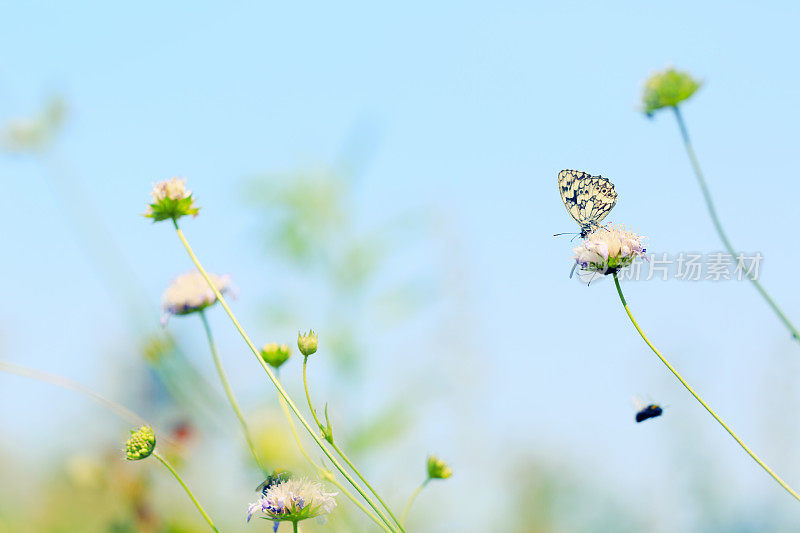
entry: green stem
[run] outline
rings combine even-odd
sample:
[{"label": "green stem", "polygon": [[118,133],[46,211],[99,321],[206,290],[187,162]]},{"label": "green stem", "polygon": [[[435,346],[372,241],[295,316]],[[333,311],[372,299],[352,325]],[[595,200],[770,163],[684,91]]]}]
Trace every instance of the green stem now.
[{"label": "green stem", "polygon": [[670,370],[679,381],[687,390],[732,437],[756,463],[760,465],[766,472],[797,500],[800,501],[800,495],[789,486],[748,447],[733,431],[711,408],[694,390],[655,347],[646,336],[636,321],[631,312],[622,291],[616,272],[614,272],[613,276],[619,297],[627,315],[637,331],[645,342],[666,367]]},{"label": "green stem", "polygon": [[389,514],[399,530],[404,533],[405,531],[401,521],[397,519],[394,514],[386,503],[360,472],[348,457],[334,441],[330,443],[334,449],[346,463],[356,474],[383,506]]},{"label": "green stem", "polygon": [[303,366],[302,367],[303,381],[307,402],[313,418],[315,422],[319,428],[323,428],[323,427],[318,418],[315,411],[310,398],[309,389],[307,381],[307,364],[308,356],[304,356]]},{"label": "green stem", "polygon": [[[344,485],[331,475],[323,477],[334,485],[350,500],[379,526],[386,531],[391,533],[392,530],[360,502]],[[315,463],[307,452],[299,437],[296,427],[286,404],[282,397],[279,397],[280,404],[283,412],[290,426],[292,433],[299,448],[302,454],[305,458],[320,474],[328,471]]]},{"label": "green stem", "polygon": [[352,477],[332,455],[316,432],[302,415],[297,407],[267,364],[261,357],[258,349],[246,333],[224,298],[209,277],[207,272],[197,258],[179,226],[176,219],[172,219],[177,234],[188,254],[198,270],[204,278],[231,320],[240,335],[251,350],[256,359],[265,371],[280,395],[284,399],[291,410],[327,457],[335,467],[354,488],[386,524],[391,524],[371,498],[357,483]]},{"label": "green stem", "polygon": [[298,522],[294,521],[296,522],[292,522],[293,528],[293,532],[296,533],[298,532]]},{"label": "green stem", "polygon": [[[686,151],[700,187],[708,211],[717,234],[730,255],[738,259],[739,254],[733,246],[723,229],[708,187],[692,145],[681,113],[677,105],[673,108]],[[800,333],[756,278],[748,272],[744,272],[746,276],[791,333],[796,340],[800,341]]]},{"label": "green stem", "polygon": [[412,505],[419,493],[423,490],[430,480],[428,477],[421,485],[417,487],[410,497],[405,507],[401,517],[401,521],[405,524],[407,516],[410,510]]},{"label": "green stem", "polygon": [[155,451],[151,454],[155,457],[169,470],[182,486],[213,531],[217,532],[219,531],[202,507],[188,487],[184,482],[180,476],[174,469],[161,455]]},{"label": "green stem", "polygon": [[209,344],[216,369],[228,399],[242,427],[245,439],[256,463],[263,473],[268,473],[259,457],[248,427],[229,382],[217,349],[208,320],[203,309],[199,313]]},{"label": "green stem", "polygon": [[[377,492],[360,472],[344,452],[340,449],[331,435],[329,442],[332,447],[372,493],[378,500],[389,514],[394,522],[401,531],[404,532],[402,524],[395,516],[389,507]],[[307,364],[308,356],[305,356],[303,364],[303,381],[307,400],[310,410],[315,421],[320,428],[324,427],[318,419],[311,401],[307,379]]]}]

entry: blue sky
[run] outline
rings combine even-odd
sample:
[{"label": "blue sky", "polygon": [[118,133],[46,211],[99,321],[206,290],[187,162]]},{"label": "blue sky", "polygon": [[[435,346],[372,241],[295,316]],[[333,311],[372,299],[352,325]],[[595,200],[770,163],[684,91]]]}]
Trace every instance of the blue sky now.
[{"label": "blue sky", "polygon": [[[757,500],[781,506],[788,500],[659,366],[626,321],[610,282],[583,287],[568,279],[572,242],[551,234],[574,229],[557,196],[556,173],[566,167],[610,176],[621,196],[610,220],[626,223],[649,237],[649,251],[720,251],[671,115],[646,120],[637,109],[642,80],[652,71],[673,63],[706,81],[683,111],[723,220],[736,247],[764,254],[762,280],[791,318],[800,323],[800,303],[793,267],[800,257],[793,244],[800,76],[794,67],[799,9],[795,3],[528,3],[285,4],[229,3],[222,7],[203,3],[139,4],[130,9],[104,3],[56,4],[29,2],[3,5],[0,15],[0,118],[32,115],[50,93],[65,94],[72,114],[57,153],[80,178],[155,301],[174,272],[190,268],[168,227],[152,227],[140,218],[151,182],[177,174],[186,176],[206,210],[186,229],[213,269],[232,271],[243,293],[238,305],[245,320],[255,320],[258,305],[245,296],[248,284],[264,284],[265,273],[252,243],[254,216],[242,207],[241,182],[255,174],[335,160],[354,135],[374,147],[358,191],[359,222],[368,229],[389,213],[422,206],[447,220],[462,250],[459,260],[473,309],[469,341],[482,355],[480,416],[487,436],[478,450],[455,451],[465,471],[499,443],[556,455],[589,469],[632,499],[654,486],[648,472],[666,477],[680,461],[666,451],[693,444],[715,458],[726,480],[734,480],[733,501]],[[780,444],[797,438],[794,416],[766,416],[796,405],[800,351],[752,288],[743,283],[651,282],[626,285],[630,305],[653,340],[760,453],[793,484],[800,485],[800,462]],[[62,373],[109,392],[115,388],[102,380],[111,364],[100,356],[125,330],[110,296],[66,223],[41,165],[26,157],[0,156],[4,295],[0,308],[0,347],[5,358]],[[86,406],[42,389],[34,396],[25,382],[2,377],[0,418],[30,441],[52,430],[29,421],[45,415],[56,397],[73,416]],[[665,417],[645,428],[631,424],[630,395],[651,394],[670,406]],[[247,381],[249,359],[230,370]],[[26,418],[10,405],[24,397]],[[671,485],[656,488],[670,502]],[[436,449],[457,446],[440,437]]]}]

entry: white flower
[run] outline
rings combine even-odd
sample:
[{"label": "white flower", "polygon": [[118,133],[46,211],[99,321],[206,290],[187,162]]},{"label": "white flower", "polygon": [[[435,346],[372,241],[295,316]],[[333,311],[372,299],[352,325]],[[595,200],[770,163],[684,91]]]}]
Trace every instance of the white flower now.
[{"label": "white flower", "polygon": [[325,492],[321,483],[304,478],[297,478],[283,481],[268,488],[259,500],[249,505],[247,516],[248,523],[253,515],[259,512],[265,514],[261,518],[272,520],[276,522],[285,521],[297,522],[329,513],[335,508],[336,504],[334,497],[338,494]]},{"label": "white flower", "polygon": [[192,192],[186,189],[186,179],[174,177],[169,180],[162,181],[156,184],[151,192],[153,203],[157,203],[165,199],[176,200],[180,200],[189,197]]},{"label": "white flower", "polygon": [[645,238],[620,226],[602,227],[592,232],[582,244],[574,249],[576,265],[584,270],[608,274],[631,265],[637,257],[646,258],[646,251],[642,242]]},{"label": "white flower", "polygon": [[[174,279],[162,296],[162,308],[166,315],[184,315],[203,310],[216,302],[217,298],[201,274],[197,270],[180,275]],[[220,276],[209,273],[209,277],[217,289],[223,294],[231,288],[230,276],[226,275]]]}]

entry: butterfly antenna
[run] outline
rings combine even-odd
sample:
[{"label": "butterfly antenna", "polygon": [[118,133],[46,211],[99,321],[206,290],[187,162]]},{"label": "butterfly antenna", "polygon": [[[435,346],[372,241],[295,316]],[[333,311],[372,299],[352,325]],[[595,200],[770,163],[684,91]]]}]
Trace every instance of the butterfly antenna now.
[{"label": "butterfly antenna", "polygon": [[563,233],[558,233],[553,235],[555,238],[555,236],[570,235],[578,235],[577,233],[569,232],[565,232]]},{"label": "butterfly antenna", "polygon": [[572,279],[573,275],[578,264],[577,261],[573,266],[570,272],[569,278]]}]

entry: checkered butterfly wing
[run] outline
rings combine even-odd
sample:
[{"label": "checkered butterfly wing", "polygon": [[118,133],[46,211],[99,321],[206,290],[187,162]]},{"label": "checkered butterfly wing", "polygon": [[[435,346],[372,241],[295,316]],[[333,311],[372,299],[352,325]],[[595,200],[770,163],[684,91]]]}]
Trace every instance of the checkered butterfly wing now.
[{"label": "checkered butterfly wing", "polygon": [[614,186],[608,179],[601,176],[592,176],[585,172],[573,170],[562,170],[557,177],[561,196],[567,210],[572,217],[581,227],[581,236],[585,238],[588,234],[599,226],[600,221],[604,219],[616,204],[617,196]]}]

